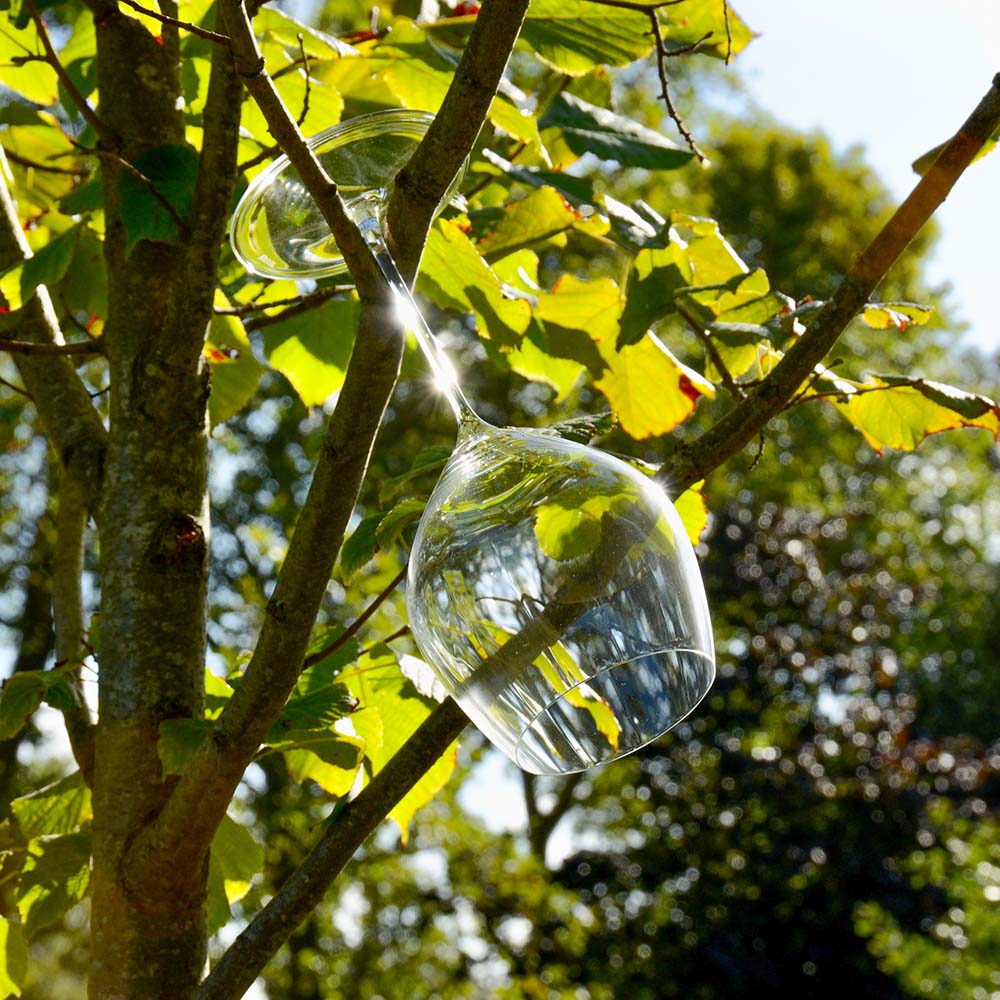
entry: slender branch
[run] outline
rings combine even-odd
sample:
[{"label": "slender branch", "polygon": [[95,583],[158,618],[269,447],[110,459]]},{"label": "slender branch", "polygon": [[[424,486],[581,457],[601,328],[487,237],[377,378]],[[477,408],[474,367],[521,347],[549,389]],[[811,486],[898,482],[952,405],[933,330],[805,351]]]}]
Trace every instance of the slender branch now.
[{"label": "slender branch", "polygon": [[[59,353],[42,357],[21,353],[13,354],[27,394],[34,400],[44,427],[64,466],[82,485],[89,510],[99,517],[106,441],[106,431],[71,360]],[[45,286],[39,286],[34,297],[9,319],[11,331],[17,334],[16,341],[64,347],[64,339]],[[4,271],[31,256],[11,195],[0,172],[0,271]]]},{"label": "slender branch", "polygon": [[245,7],[241,0],[220,0],[220,8],[230,35],[236,70],[267,121],[269,130],[290,160],[327,223],[363,299],[378,300],[382,295],[383,284],[377,267],[360,233],[348,214],[335,182],[326,172],[306,143],[298,127],[281,98],[268,74]]},{"label": "slender branch", "polygon": [[[246,320],[247,325],[252,329],[285,319],[323,304],[333,298],[350,290],[354,286],[345,285],[320,288],[306,294],[262,302],[256,300],[234,307],[214,309],[214,315],[231,315]],[[275,314],[252,318],[253,313],[263,313],[276,307],[283,310]]]},{"label": "slender branch", "polygon": [[[378,644],[383,644],[387,645],[397,639],[410,635],[411,630],[409,625],[404,625],[378,640]],[[359,656],[369,652],[372,647],[370,646],[359,649]]]},{"label": "slender branch", "polygon": [[350,626],[328,644],[306,657],[303,664],[303,668],[307,668],[319,662],[339,649],[351,639],[366,623],[403,580],[408,572],[405,565],[382,592],[376,596],[369,605]]},{"label": "slender branch", "polygon": [[78,177],[86,173],[82,168],[68,168],[55,166],[32,159],[3,146],[3,152],[7,159],[22,166],[33,169],[55,174]]},{"label": "slender branch", "polygon": [[79,341],[64,343],[43,343],[0,337],[0,349],[7,352],[35,356],[54,356],[81,355],[102,353],[102,347],[99,340]]},{"label": "slender branch", "polygon": [[8,389],[22,396],[30,401],[33,401],[33,396],[23,388],[18,386],[4,378],[0,377],[0,385],[4,386]]},{"label": "slender branch", "polygon": [[206,29],[194,24],[168,16],[138,3],[133,0],[119,0],[124,4],[141,14],[161,22],[181,29],[206,40],[229,47],[229,36]]},{"label": "slender branch", "polygon": [[[669,80],[666,70],[666,64],[667,54],[658,15],[655,11],[649,11],[649,17],[651,30],[655,43],[657,72],[661,87],[660,97],[663,101],[671,118],[691,150],[702,164],[707,163],[707,158],[698,146],[679,114],[673,102],[669,86]],[[697,46],[709,36],[707,35],[694,44]]]},{"label": "slender branch", "polygon": [[299,127],[303,126],[309,110],[311,90],[308,57],[304,45],[304,39],[303,35],[300,31],[297,36],[300,53],[300,59],[301,63],[304,68],[304,93],[302,107],[296,123]]},{"label": "slender branch", "polygon": [[744,387],[738,384],[733,377],[721,356],[712,336],[682,304],[675,302],[675,306],[691,331],[699,338],[717,371],[723,384],[732,396],[737,399],[745,399],[746,393]]},{"label": "slender branch", "polygon": [[528,7],[528,0],[485,0],[475,20],[467,44],[441,107],[418,148],[397,177],[386,215],[387,242],[403,276],[409,281],[414,276],[430,224],[442,199],[462,167],[477,138],[499,85]]},{"label": "slender branch", "polygon": [[723,0],[723,11],[726,33],[727,44],[725,60],[725,64],[728,66],[732,59],[732,50],[733,40],[731,20],[731,15],[728,0]]},{"label": "slender branch", "polygon": [[85,120],[92,128],[106,149],[118,149],[121,141],[96,113],[79,91],[66,69],[62,64],[52,43],[45,25],[34,0],[24,0],[30,16],[35,25],[39,38],[45,52],[45,60],[53,69],[66,92]]},{"label": "slender branch", "polygon": [[[52,592],[56,663],[77,661],[81,647],[85,626],[81,583],[87,510],[82,491],[74,478],[64,474],[60,482],[56,545],[53,557]],[[93,774],[95,728],[77,675],[70,682],[73,704],[63,709],[63,716],[72,751],[86,783],[91,786]]]},{"label": "slender branch", "polygon": [[686,0],[660,0],[660,2],[649,3],[631,2],[631,0],[587,0],[597,5],[630,10],[646,14],[652,11],[686,2]]},{"label": "slender branch", "polygon": [[767,423],[784,408],[838,340],[844,329],[863,307],[887,271],[943,201],[961,175],[1000,124],[1000,74],[996,75],[990,90],[887,223],[854,262],[838,287],[808,328],[768,376],[738,406],[697,439],[680,446],[658,475],[659,480],[678,493],[703,478],[759,435]]}]

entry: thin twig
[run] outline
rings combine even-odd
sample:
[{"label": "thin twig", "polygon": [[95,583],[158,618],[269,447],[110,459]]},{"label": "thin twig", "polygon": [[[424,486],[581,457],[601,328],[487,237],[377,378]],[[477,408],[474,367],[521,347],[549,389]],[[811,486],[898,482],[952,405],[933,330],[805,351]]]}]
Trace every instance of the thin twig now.
[{"label": "thin twig", "polygon": [[358,653],[359,657],[369,652],[376,645],[382,644],[387,645],[397,639],[410,635],[411,630],[409,625],[404,625],[379,640],[371,646],[361,648]]},{"label": "thin twig", "polygon": [[310,86],[309,67],[308,57],[304,47],[304,39],[303,35],[300,31],[297,36],[301,59],[301,62],[304,68],[304,85],[305,87],[302,108],[297,120],[297,126],[302,127],[308,114],[311,90]]},{"label": "thin twig", "polygon": [[96,113],[79,91],[74,82],[61,62],[53,46],[45,25],[34,0],[26,0],[26,6],[30,16],[36,27],[37,32],[45,53],[46,61],[52,67],[65,90],[87,123],[93,128],[101,143],[108,149],[116,149],[120,147],[120,140]]},{"label": "thin twig", "polygon": [[630,10],[645,14],[667,7],[676,5],[687,1],[685,0],[660,0],[660,2],[647,3],[631,2],[628,0],[589,0],[587,1],[598,5]]},{"label": "thin twig", "polygon": [[660,23],[656,11],[649,11],[650,24],[655,43],[657,71],[661,86],[660,98],[664,101],[671,118],[693,153],[702,164],[707,163],[707,157],[700,149],[681,118],[674,104],[670,93],[668,76],[666,70],[666,51]]},{"label": "thin twig", "polygon": [[3,145],[3,152],[7,159],[24,167],[55,174],[77,177],[87,173],[83,168],[69,168],[53,166],[27,157],[13,151]]},{"label": "thin twig", "polygon": [[81,341],[75,341],[67,343],[54,343],[26,341],[0,337],[0,349],[7,352],[35,356],[79,355],[103,353],[99,340]]},{"label": "thin twig", "polygon": [[745,388],[737,383],[728,369],[711,335],[679,301],[675,301],[675,307],[688,326],[699,339],[717,370],[724,387],[736,398],[742,400],[746,395]]},{"label": "thin twig", "polygon": [[245,325],[251,330],[259,330],[282,322],[321,306],[338,295],[342,294],[350,288],[344,286],[332,286],[328,288],[318,289],[296,300],[289,306],[274,314],[267,314],[248,320]]},{"label": "thin twig", "polygon": [[348,642],[364,625],[398,586],[406,576],[408,566],[404,566],[382,592],[376,596],[372,602],[344,632],[339,635],[328,644],[306,657],[303,664],[304,669],[309,667],[331,655]]},{"label": "thin twig", "polygon": [[664,47],[663,56],[666,59],[689,54],[698,50],[703,43],[711,38],[713,34],[711,31],[705,34],[695,41],[679,47],[668,49]]},{"label": "thin twig", "polygon": [[171,17],[144,6],[132,0],[120,0],[125,4],[139,13],[163,23],[185,30],[192,34],[217,44],[229,46],[229,36],[202,28],[198,25]]},{"label": "thin twig", "polygon": [[32,395],[25,389],[14,384],[2,377],[0,377],[0,384],[6,387],[16,393],[23,396],[30,401],[34,401]]},{"label": "thin twig", "polygon": [[730,64],[732,57],[732,45],[733,41],[732,34],[732,30],[728,0],[723,0],[723,9],[725,26],[726,30],[727,46],[725,60],[726,65]]},{"label": "thin twig", "polygon": [[353,286],[342,285],[321,288],[304,295],[299,295],[263,302],[258,302],[259,296],[263,294],[264,289],[260,290],[253,300],[235,307],[218,307],[213,310],[215,315],[229,315],[244,319],[254,313],[282,307],[296,307],[304,305],[310,307],[327,301],[331,298],[350,290]]},{"label": "thin twig", "polygon": [[237,168],[241,173],[256,166],[275,156],[280,154],[281,148],[276,144],[262,148],[259,153],[247,160],[239,164]]}]

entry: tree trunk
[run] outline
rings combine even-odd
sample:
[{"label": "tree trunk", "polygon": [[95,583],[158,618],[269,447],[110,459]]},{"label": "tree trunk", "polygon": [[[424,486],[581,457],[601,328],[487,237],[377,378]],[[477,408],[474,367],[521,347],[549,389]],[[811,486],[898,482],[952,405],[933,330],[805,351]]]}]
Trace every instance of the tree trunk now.
[{"label": "tree trunk", "polygon": [[[146,865],[131,845],[162,808],[173,782],[164,779],[156,748],[160,724],[167,719],[202,717],[207,573],[207,418],[208,376],[201,349],[212,302],[193,316],[185,286],[187,249],[182,240],[173,243],[142,241],[128,249],[119,196],[123,163],[114,155],[102,158],[110,309],[105,330],[111,384],[110,421],[101,524],[102,631],[99,652],[101,680],[94,786],[92,947],[91,998],[122,1000],[187,997],[203,974],[206,952],[206,863],[192,869]],[[175,31],[166,28],[158,41],[138,21],[109,10],[97,14],[99,115],[118,142],[121,157],[130,162],[159,146],[184,144]]]}]

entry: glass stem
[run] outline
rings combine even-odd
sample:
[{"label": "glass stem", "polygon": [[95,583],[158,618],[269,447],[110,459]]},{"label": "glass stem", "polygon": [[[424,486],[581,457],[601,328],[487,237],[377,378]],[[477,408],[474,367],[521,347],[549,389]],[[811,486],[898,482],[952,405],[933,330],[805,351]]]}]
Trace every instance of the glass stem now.
[{"label": "glass stem", "polygon": [[437,386],[449,404],[461,429],[466,428],[471,424],[481,425],[482,421],[472,408],[460,387],[455,369],[440,343],[429,327],[399,270],[385,242],[380,215],[382,200],[381,194],[360,197],[349,203],[348,208],[386,280],[407,329],[412,330],[433,374]]}]

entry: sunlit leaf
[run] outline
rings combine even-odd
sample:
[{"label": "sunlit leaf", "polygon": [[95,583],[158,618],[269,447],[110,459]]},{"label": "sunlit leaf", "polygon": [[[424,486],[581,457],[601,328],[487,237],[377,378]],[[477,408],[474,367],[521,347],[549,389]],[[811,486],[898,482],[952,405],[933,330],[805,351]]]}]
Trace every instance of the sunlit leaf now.
[{"label": "sunlit leaf", "polygon": [[574,560],[593,552],[601,538],[603,515],[612,507],[613,497],[601,496],[585,498],[581,495],[578,503],[568,502],[574,498],[569,490],[560,495],[560,502],[543,504],[537,510],[534,528],[539,547],[545,554],[558,561]]},{"label": "sunlit leaf", "polygon": [[692,275],[690,284],[698,286],[723,284],[733,278],[747,273],[749,269],[733,248],[719,231],[718,223],[711,219],[690,216],[675,210],[671,215],[673,238],[678,239],[686,249]]},{"label": "sunlit leaf", "polygon": [[264,865],[264,851],[246,828],[226,815],[212,839],[208,878],[208,900],[209,920],[208,933],[215,933],[228,922],[231,916],[230,904],[241,900],[250,889],[255,875],[259,874]]},{"label": "sunlit leaf", "polygon": [[680,288],[691,284],[692,270],[685,248],[675,239],[665,249],[640,249],[634,260],[626,288],[626,301],[621,317],[620,331],[617,342],[619,348],[640,342],[653,324],[675,310],[674,293]]},{"label": "sunlit leaf", "polygon": [[426,500],[419,498],[407,498],[390,509],[381,520],[376,531],[376,537],[380,548],[385,549],[390,548],[396,541],[407,527],[416,524],[426,507]]},{"label": "sunlit leaf", "polygon": [[90,884],[90,834],[78,832],[64,835],[35,837],[28,842],[26,859],[19,876],[15,895],[26,938],[30,940],[40,931],[59,922],[67,911],[85,896]]},{"label": "sunlit leaf", "polygon": [[285,737],[287,733],[293,730],[311,730],[330,726],[353,711],[357,704],[349,690],[343,684],[333,684],[325,688],[310,689],[307,693],[294,695],[286,704],[267,737],[267,741],[270,745]]},{"label": "sunlit leaf", "polygon": [[698,482],[683,493],[674,501],[674,505],[683,523],[689,539],[693,545],[697,545],[708,524],[709,516],[708,509],[702,491],[703,482]]},{"label": "sunlit leaf", "polygon": [[367,563],[379,549],[376,532],[383,516],[382,512],[365,517],[347,539],[342,547],[338,564],[344,579],[349,581],[355,572]]},{"label": "sunlit leaf", "polygon": [[91,817],[91,794],[78,770],[69,775],[40,789],[15,799],[11,803],[11,810],[23,835],[28,839],[43,836],[67,834],[76,830]]},{"label": "sunlit leaf", "polygon": [[634,438],[641,439],[667,433],[690,416],[701,396],[714,396],[714,387],[701,375],[682,363],[651,333],[638,343],[625,347],[619,352],[603,349],[602,354],[609,369],[594,383],[607,397],[624,430]]},{"label": "sunlit leaf", "polygon": [[524,299],[508,297],[499,279],[469,240],[457,223],[439,219],[429,236],[417,285],[419,291],[441,308],[457,309],[475,314],[479,332],[503,348],[517,346],[531,318],[531,308]]},{"label": "sunlit leaf", "polygon": [[862,310],[861,319],[870,327],[877,329],[893,328],[903,330],[912,325],[917,326],[925,325],[934,314],[934,307],[904,302],[886,302],[882,303],[870,303]]},{"label": "sunlit leaf", "polygon": [[987,429],[996,437],[1000,434],[1000,407],[991,399],[928,380],[881,376],[871,378],[845,401],[837,401],[836,406],[860,432],[874,449],[880,452],[886,447],[903,450],[911,450],[930,434],[965,427]]},{"label": "sunlit leaf", "polygon": [[15,673],[4,682],[0,698],[0,740],[7,740],[16,736],[39,706],[44,698],[47,688],[46,679],[41,671],[23,671]]},{"label": "sunlit leaf", "polygon": [[27,979],[28,969],[28,949],[21,924],[0,916],[0,994],[7,995],[20,996]]},{"label": "sunlit leaf", "polygon": [[265,353],[270,364],[286,377],[306,406],[318,406],[342,387],[353,344],[353,339],[359,315],[359,305],[356,301],[331,300],[318,308],[266,327],[264,331]]},{"label": "sunlit leaf", "polygon": [[585,74],[598,65],[622,66],[648,54],[652,49],[648,18],[640,12],[588,3],[583,0],[532,0],[520,36],[543,61],[564,72],[575,76]]},{"label": "sunlit leaf", "polygon": [[696,51],[722,59],[739,54],[755,36],[735,11],[732,4],[724,5],[716,0],[689,0],[679,7],[665,7],[661,12],[665,48],[669,51],[683,48],[709,36]]},{"label": "sunlit leaf", "polygon": [[[212,425],[216,426],[242,410],[255,393],[263,368],[253,355],[252,347],[241,323],[234,315],[213,315],[211,322],[208,337],[204,350],[212,366],[211,396],[209,400],[209,414]],[[217,302],[225,300],[221,293],[217,293]]]},{"label": "sunlit leaf", "polygon": [[549,385],[556,393],[552,403],[558,403],[564,400],[577,384],[586,367],[578,361],[554,356],[551,349],[548,335],[544,327],[534,321],[528,328],[518,347],[503,356],[511,369],[524,378]]}]

